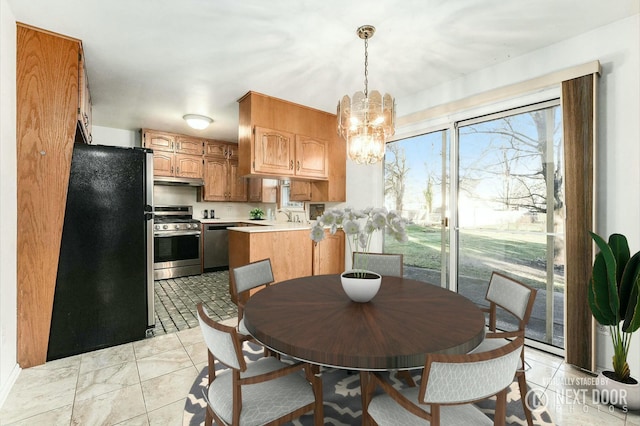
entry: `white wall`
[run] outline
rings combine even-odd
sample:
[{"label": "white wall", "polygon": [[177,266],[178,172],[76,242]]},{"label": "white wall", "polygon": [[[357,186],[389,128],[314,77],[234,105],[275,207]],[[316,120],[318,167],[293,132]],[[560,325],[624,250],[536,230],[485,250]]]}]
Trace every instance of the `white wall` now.
[{"label": "white wall", "polygon": [[16,283],[17,255],[16,232],[17,193],[16,188],[17,176],[16,155],[16,28],[14,16],[6,0],[0,0],[0,51],[2,55],[0,59],[0,406],[2,406],[20,370],[16,359],[17,333]]},{"label": "white wall", "polygon": [[[481,71],[463,77],[453,82],[403,98],[395,99],[401,116],[493,89],[545,75],[551,72],[597,60],[601,61],[602,69],[597,110],[598,118],[597,196],[597,232],[605,236],[618,231],[627,235],[632,252],[640,250],[640,193],[637,189],[640,184],[640,100],[640,14],[631,17]],[[609,336],[598,335],[596,360],[599,368],[609,367],[612,353]],[[629,357],[630,370],[636,377],[640,377],[640,336],[634,336]],[[349,182],[349,195],[366,189],[360,181]]]},{"label": "white wall", "polygon": [[107,145],[126,147],[141,147],[141,137],[139,131],[127,130],[97,126],[92,126],[92,144]]}]

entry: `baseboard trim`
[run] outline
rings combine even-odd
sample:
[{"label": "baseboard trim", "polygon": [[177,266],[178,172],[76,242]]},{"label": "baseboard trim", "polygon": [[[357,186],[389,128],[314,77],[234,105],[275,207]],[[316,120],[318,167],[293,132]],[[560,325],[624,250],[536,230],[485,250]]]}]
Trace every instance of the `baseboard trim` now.
[{"label": "baseboard trim", "polygon": [[16,363],[13,368],[8,378],[5,383],[3,383],[0,389],[0,408],[2,408],[7,398],[21,371],[20,365]]}]

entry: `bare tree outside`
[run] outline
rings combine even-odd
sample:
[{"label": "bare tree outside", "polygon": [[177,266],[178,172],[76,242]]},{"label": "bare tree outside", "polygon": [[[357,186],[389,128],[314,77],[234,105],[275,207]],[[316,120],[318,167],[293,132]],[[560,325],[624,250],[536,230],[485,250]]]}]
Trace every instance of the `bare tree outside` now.
[{"label": "bare tree outside", "polygon": [[387,144],[387,152],[385,162],[385,196],[389,195],[392,196],[395,202],[395,210],[403,212],[403,201],[405,193],[407,175],[410,170],[406,163],[405,151],[396,144]]}]

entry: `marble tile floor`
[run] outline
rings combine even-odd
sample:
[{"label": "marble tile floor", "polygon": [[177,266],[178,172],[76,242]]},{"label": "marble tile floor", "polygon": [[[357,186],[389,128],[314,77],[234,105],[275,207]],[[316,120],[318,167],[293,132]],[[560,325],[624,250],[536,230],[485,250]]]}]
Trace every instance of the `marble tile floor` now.
[{"label": "marble tile floor", "polygon": [[[158,331],[154,337],[139,341],[49,362],[43,365],[23,370],[20,374],[0,412],[0,425],[181,425],[185,399],[197,374],[207,364],[207,353],[198,326],[189,321],[189,314],[184,312],[169,322],[165,319],[162,334]],[[593,399],[594,377],[564,363],[561,358],[528,347],[525,352],[527,361],[531,368],[527,372],[527,378],[532,390],[545,399],[545,405],[555,423],[559,425],[640,425],[640,412],[624,412],[600,403]],[[210,314],[234,323],[235,312],[230,313],[228,304],[216,310],[217,303],[210,303]],[[164,291],[175,291],[188,299],[191,290],[184,290],[184,280],[173,280]],[[157,296],[161,290],[163,286],[157,286]],[[218,292],[220,298],[229,294]]]}]

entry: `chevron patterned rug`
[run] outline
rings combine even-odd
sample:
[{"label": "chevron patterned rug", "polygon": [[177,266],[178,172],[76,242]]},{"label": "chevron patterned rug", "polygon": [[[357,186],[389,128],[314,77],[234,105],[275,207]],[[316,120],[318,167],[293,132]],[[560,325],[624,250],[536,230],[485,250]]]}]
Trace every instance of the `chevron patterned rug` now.
[{"label": "chevron patterned rug", "polygon": [[[321,368],[323,382],[324,400],[324,423],[337,426],[342,425],[348,426],[361,424],[361,407],[359,374],[350,373],[345,370],[330,368]],[[197,426],[204,425],[205,410],[206,404],[202,393],[208,383],[207,376],[207,369],[205,366],[196,379],[185,402],[183,421],[184,426]],[[506,423],[512,425],[526,425],[518,388],[517,382],[513,382],[507,396],[507,416]],[[256,360],[263,356],[262,347],[249,342],[244,342],[243,351],[247,360]],[[537,410],[533,413],[534,425],[550,425],[554,424],[547,412],[543,410]],[[491,400],[476,404],[489,418],[493,419],[495,403]],[[313,425],[313,414],[307,414],[289,424],[299,426]],[[406,386],[404,382],[391,375],[390,380],[399,388]],[[216,370],[221,369],[222,365],[216,365]]]}]

